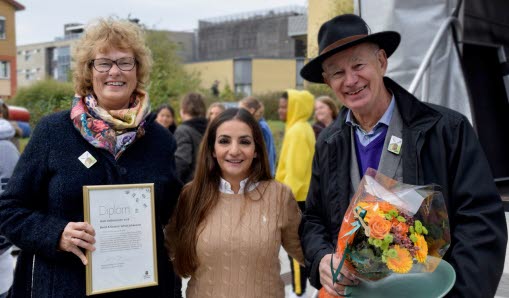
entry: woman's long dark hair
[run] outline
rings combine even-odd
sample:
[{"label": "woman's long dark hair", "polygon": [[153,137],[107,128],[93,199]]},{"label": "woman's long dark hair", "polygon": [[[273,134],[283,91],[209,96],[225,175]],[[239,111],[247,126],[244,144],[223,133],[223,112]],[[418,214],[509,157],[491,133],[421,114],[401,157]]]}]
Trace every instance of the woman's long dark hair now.
[{"label": "woman's long dark hair", "polygon": [[228,109],[223,112],[210,123],[201,142],[197,160],[194,179],[185,186],[179,198],[174,217],[177,239],[168,239],[175,242],[174,259],[174,269],[181,277],[188,277],[194,273],[199,265],[196,247],[199,226],[205,219],[216,205],[219,198],[219,189],[221,170],[216,160],[213,156],[216,133],[219,126],[228,121],[237,120],[244,122],[251,128],[255,145],[255,151],[258,155],[253,160],[245,189],[254,183],[271,179],[270,171],[264,139],[258,123],[247,110],[236,109]]}]

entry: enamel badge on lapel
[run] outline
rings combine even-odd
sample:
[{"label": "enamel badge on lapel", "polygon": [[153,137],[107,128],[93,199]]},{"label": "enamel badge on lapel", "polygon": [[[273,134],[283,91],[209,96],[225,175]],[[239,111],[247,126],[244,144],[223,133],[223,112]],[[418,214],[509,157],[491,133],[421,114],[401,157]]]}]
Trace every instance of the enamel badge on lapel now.
[{"label": "enamel badge on lapel", "polygon": [[394,136],[391,136],[390,143],[389,141],[388,151],[398,155],[400,154],[402,143],[402,139],[398,137]]},{"label": "enamel badge on lapel", "polygon": [[85,167],[89,168],[93,166],[97,161],[88,151],[85,151],[78,159],[82,162]]}]

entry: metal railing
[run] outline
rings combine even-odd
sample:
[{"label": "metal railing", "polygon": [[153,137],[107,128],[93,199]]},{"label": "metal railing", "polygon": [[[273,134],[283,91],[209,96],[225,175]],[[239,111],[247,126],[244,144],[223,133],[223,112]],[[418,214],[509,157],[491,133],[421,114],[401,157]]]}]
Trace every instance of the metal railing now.
[{"label": "metal railing", "polygon": [[422,79],[422,95],[421,99],[424,101],[427,101],[429,90],[429,77],[430,75],[428,69],[430,65],[431,59],[436,51],[440,42],[447,32],[449,28],[455,29],[458,33],[461,29],[461,25],[458,18],[454,16],[449,16],[440,27],[437,33],[423,59],[416,74],[413,79],[408,91],[413,94],[414,94]]}]

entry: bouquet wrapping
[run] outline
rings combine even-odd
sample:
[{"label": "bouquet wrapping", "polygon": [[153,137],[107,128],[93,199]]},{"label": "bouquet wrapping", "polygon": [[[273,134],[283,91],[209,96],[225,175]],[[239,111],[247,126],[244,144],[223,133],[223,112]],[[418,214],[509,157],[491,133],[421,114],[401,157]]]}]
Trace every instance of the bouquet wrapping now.
[{"label": "bouquet wrapping", "polygon": [[[332,275],[337,277],[343,266],[351,273],[363,282],[370,282],[380,280],[392,274],[403,274],[427,272],[433,272],[436,268],[450,245],[450,235],[448,215],[443,196],[436,185],[415,186],[401,183],[379,173],[370,167],[366,172],[345,214],[338,237],[336,254],[341,261],[337,269],[331,265]],[[322,288],[319,297],[331,297]]]}]

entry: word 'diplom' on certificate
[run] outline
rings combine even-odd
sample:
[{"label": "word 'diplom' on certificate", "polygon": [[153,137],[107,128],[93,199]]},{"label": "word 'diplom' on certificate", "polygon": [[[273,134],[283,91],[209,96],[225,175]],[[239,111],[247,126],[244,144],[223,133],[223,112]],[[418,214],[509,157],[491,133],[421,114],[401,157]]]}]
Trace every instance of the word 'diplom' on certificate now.
[{"label": "word 'diplom' on certificate", "polygon": [[83,186],[84,202],[84,217],[95,229],[96,248],[94,252],[87,251],[88,263],[86,267],[86,294],[90,295],[158,285],[155,234],[154,189],[154,184],[127,184],[124,185]]}]

